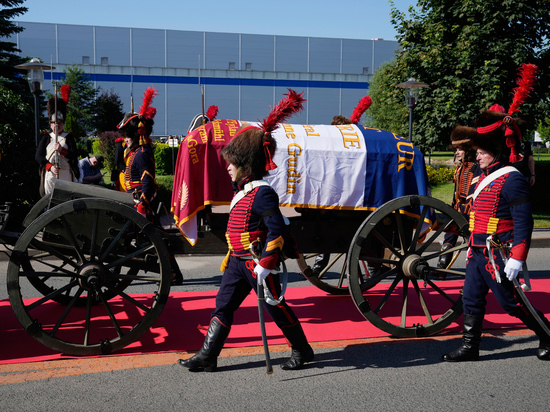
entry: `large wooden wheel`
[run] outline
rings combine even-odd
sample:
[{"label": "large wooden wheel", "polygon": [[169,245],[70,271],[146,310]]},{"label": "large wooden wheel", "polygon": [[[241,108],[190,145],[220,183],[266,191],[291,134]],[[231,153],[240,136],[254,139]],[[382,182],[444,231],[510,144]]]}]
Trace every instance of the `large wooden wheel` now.
[{"label": "large wooden wheel", "polygon": [[[103,199],[88,198],[65,202],[45,212],[28,225],[14,247],[8,267],[7,279],[10,302],[17,318],[28,333],[50,349],[71,355],[93,355],[109,353],[120,349],[135,341],[151,327],[162,311],[170,290],[170,263],[164,241],[153,225],[130,207],[117,202]],[[124,290],[129,284],[139,285],[140,294],[132,296]],[[38,291],[44,296],[37,296],[36,283],[42,286]]]},{"label": "large wooden wheel", "polygon": [[349,285],[352,299],[363,316],[379,328],[397,337],[427,336],[439,332],[459,317],[462,312],[461,291],[465,273],[456,270],[436,268],[441,253],[439,241],[447,231],[460,235],[456,246],[445,253],[454,253],[467,248],[468,224],[462,215],[446,204],[436,199],[420,196],[405,196],[387,202],[366,218],[356,233],[349,250]]}]

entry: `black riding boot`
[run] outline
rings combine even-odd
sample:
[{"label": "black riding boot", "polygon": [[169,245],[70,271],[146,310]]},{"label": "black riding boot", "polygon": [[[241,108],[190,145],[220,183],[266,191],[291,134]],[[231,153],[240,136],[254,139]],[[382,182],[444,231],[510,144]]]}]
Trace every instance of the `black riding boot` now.
[{"label": "black riding boot", "polygon": [[306,362],[311,362],[314,358],[314,354],[313,350],[309,344],[300,323],[298,323],[291,327],[282,328],[283,333],[290,343],[292,350],[290,359],[280,366],[284,370],[294,370],[301,369]]},{"label": "black riding boot", "polygon": [[327,265],[330,258],[330,254],[328,253],[322,253],[324,254],[319,254],[315,259],[315,260],[314,264],[312,268],[312,272],[317,278],[319,275],[322,271]]},{"label": "black riding boot", "polygon": [[479,347],[481,340],[483,317],[477,317],[473,315],[464,315],[463,340],[462,346],[453,352],[443,355],[443,360],[449,362],[474,361],[479,360]]},{"label": "black riding boot", "polygon": [[[437,268],[442,269],[446,269],[450,263],[452,259],[453,255],[452,253],[446,253],[448,254],[444,254],[440,255],[437,266]],[[442,246],[441,251],[445,251],[451,248],[452,246],[451,244],[447,243],[446,243]]]},{"label": "black riding boot", "polygon": [[217,359],[231,330],[224,326],[217,318],[213,318],[209,326],[202,348],[192,357],[185,360],[181,359],[177,361],[180,365],[188,368],[192,371],[196,371],[215,372],[217,369]]},{"label": "black riding boot", "polygon": [[[529,329],[533,330],[539,339],[539,346],[537,350],[537,358],[541,360],[550,360],[550,338],[535,318],[531,313],[526,314],[522,312],[517,316]],[[546,318],[543,313],[537,310],[538,315],[544,322],[550,330],[550,322]]]}]

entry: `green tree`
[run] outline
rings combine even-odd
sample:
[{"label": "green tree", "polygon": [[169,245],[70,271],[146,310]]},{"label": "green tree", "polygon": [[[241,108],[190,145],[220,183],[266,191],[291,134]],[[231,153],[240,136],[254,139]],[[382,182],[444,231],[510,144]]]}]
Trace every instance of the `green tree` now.
[{"label": "green tree", "polygon": [[119,95],[110,90],[111,91],[104,91],[96,98],[94,105],[94,114],[92,123],[95,130],[95,134],[98,136],[104,132],[117,130],[117,126],[124,116],[123,105]]},{"label": "green tree", "polygon": [[368,117],[366,124],[370,127],[391,131],[402,136],[408,136],[408,112],[402,90],[395,87],[395,84],[399,83],[401,78],[399,71],[395,68],[398,64],[397,59],[389,63],[385,63],[376,70],[369,86],[369,95],[373,102],[367,113]]},{"label": "green tree", "polygon": [[[15,71],[14,66],[25,62],[25,60],[19,57],[16,53],[20,52],[15,43],[7,41],[7,37],[25,30],[23,27],[18,27],[10,20],[29,11],[26,7],[19,7],[25,0],[0,0],[0,29],[0,83],[18,93],[24,92],[28,87],[22,76],[14,77]],[[30,92],[27,91],[27,95],[30,96]]]},{"label": "green tree", "polygon": [[34,112],[32,106],[24,102],[18,95],[0,83],[0,137],[1,145],[0,178],[2,189],[0,193],[0,204],[7,202],[12,202],[11,213],[14,222],[21,223],[24,217],[39,198],[39,180],[38,165],[35,161]]},{"label": "green tree", "polygon": [[456,124],[471,125],[478,114],[496,102],[509,108],[518,75],[517,70],[522,63],[536,64],[540,69],[538,84],[530,98],[521,108],[521,116],[534,128],[542,118],[549,116],[550,104],[547,94],[550,84],[550,35],[550,2],[543,0],[520,1],[502,0],[418,0],[416,7],[410,6],[408,13],[399,12],[392,1],[392,22],[397,31],[400,46],[389,87],[413,77],[430,85],[421,91],[421,96],[415,109],[415,128],[413,140],[425,149],[446,146],[450,132]]},{"label": "green tree", "polygon": [[65,71],[65,77],[59,84],[59,88],[65,84],[71,86],[71,92],[67,109],[67,118],[65,124],[65,129],[74,133],[77,138],[85,137],[94,131],[93,120],[95,100],[99,89],[94,88],[93,83],[80,67],[72,63]]}]

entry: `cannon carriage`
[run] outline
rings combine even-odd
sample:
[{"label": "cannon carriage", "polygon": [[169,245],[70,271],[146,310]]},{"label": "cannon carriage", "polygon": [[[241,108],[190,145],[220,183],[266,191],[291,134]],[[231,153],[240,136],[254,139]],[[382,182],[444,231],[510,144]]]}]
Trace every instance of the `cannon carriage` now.
[{"label": "cannon carriage", "polygon": [[[231,186],[220,151],[233,135],[239,122],[235,120],[216,120],[193,131],[180,146],[171,206],[176,228],[168,229],[148,221],[133,209],[131,196],[101,188],[59,181],[51,197],[44,198],[31,210],[24,223],[25,229],[14,242],[7,274],[10,303],[19,321],[28,333],[49,348],[70,355],[93,355],[111,353],[131,344],[154,324],[169,297],[171,272],[169,256],[173,254],[224,254],[227,249],[224,236],[228,213],[215,206],[229,204],[232,196]],[[296,240],[299,252],[298,265],[302,273],[312,284],[329,293],[349,294],[362,315],[379,328],[397,337],[425,336],[440,332],[459,316],[462,310],[460,293],[450,294],[442,288],[442,282],[462,282],[463,272],[435,267],[441,253],[438,241],[448,231],[459,234],[460,241],[449,253],[458,252],[466,247],[468,224],[460,214],[444,203],[428,196],[427,179],[422,154],[407,140],[391,133],[354,125],[338,126],[282,125],[278,139],[278,157],[273,158],[279,167],[269,180],[278,193],[284,210],[293,210],[289,218],[290,232]],[[312,271],[313,259],[320,254],[330,256],[327,266],[319,273]],[[148,291],[137,296],[128,292],[129,286],[137,283],[144,284]],[[362,148],[360,157],[347,157],[348,148]],[[29,286],[43,297],[26,296]],[[328,194],[322,193],[326,186],[333,189]],[[354,170],[344,179],[347,168]]]}]

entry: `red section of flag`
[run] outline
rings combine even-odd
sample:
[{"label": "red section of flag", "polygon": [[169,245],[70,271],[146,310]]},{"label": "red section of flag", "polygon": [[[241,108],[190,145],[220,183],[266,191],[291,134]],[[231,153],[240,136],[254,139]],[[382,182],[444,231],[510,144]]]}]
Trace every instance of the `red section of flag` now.
[{"label": "red section of flag", "polygon": [[236,120],[215,120],[197,128],[187,136],[182,142],[179,149],[174,179],[171,209],[178,227],[192,218],[207,205],[229,204],[233,196],[233,190],[230,177],[227,172],[227,165],[220,152],[234,136],[241,123]]}]

